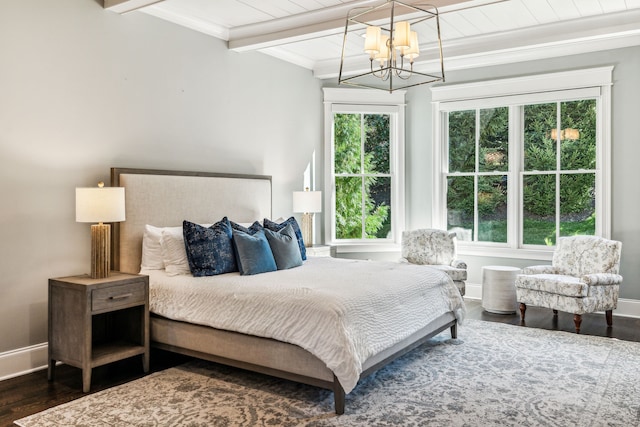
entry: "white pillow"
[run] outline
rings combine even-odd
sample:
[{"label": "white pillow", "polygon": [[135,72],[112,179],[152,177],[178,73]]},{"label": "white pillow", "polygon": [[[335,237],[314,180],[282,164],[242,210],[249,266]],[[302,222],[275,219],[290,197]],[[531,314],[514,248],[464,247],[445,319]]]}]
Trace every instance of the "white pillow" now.
[{"label": "white pillow", "polygon": [[164,228],[161,233],[160,245],[165,271],[171,276],[187,274],[191,274],[185,247],[182,227],[177,227],[177,231],[175,228]]},{"label": "white pillow", "polygon": [[141,269],[150,269],[157,270],[165,268],[161,251],[160,240],[162,236],[162,230],[168,228],[182,231],[182,227],[157,227],[146,224],[144,230],[142,244]]},{"label": "white pillow", "polygon": [[[161,244],[162,233],[165,229],[173,234],[179,234],[182,239],[182,244],[184,247],[183,230],[183,226],[165,227],[158,227],[147,224],[145,227],[143,235],[142,246],[141,269],[161,270],[166,268],[162,251]],[[200,224],[205,227],[210,227],[212,224]],[[174,270],[176,268],[171,266],[170,270]]]}]

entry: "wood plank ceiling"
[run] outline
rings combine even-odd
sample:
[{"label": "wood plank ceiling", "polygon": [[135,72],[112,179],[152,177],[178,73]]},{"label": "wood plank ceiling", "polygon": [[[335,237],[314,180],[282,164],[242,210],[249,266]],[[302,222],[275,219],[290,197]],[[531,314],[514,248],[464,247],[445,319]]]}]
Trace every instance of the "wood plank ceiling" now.
[{"label": "wood plank ceiling", "polygon": [[[458,69],[568,55],[621,47],[640,45],[640,0],[434,0],[430,2],[438,7],[446,70]],[[257,50],[309,69],[319,78],[336,78],[339,66],[345,21],[348,11],[354,7],[381,4],[379,0],[124,0],[105,0],[105,8],[118,13],[141,12],[226,40],[230,49],[238,51]],[[368,60],[362,61],[361,46],[352,46],[346,53],[345,69],[347,73],[355,73],[368,67]],[[427,53],[419,58],[416,67],[425,70],[433,69],[437,64],[435,56],[431,54],[435,46],[432,40],[421,44],[421,51]],[[415,0],[405,0],[404,3],[425,3]]]}]

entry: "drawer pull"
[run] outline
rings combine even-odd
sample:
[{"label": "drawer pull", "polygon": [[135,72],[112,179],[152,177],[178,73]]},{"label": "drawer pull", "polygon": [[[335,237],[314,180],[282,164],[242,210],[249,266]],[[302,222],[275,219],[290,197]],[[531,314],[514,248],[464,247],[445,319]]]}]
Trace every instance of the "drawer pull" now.
[{"label": "drawer pull", "polygon": [[128,293],[126,294],[118,295],[109,297],[109,300],[119,300],[126,299],[132,296],[134,294],[130,293]]}]

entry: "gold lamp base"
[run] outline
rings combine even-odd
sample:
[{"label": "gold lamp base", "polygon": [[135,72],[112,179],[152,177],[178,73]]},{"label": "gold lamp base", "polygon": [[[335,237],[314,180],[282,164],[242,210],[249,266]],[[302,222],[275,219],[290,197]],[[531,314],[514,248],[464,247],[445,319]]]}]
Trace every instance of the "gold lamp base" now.
[{"label": "gold lamp base", "polygon": [[100,223],[91,225],[91,277],[94,279],[100,279],[109,277],[110,267],[110,224],[104,224]]}]

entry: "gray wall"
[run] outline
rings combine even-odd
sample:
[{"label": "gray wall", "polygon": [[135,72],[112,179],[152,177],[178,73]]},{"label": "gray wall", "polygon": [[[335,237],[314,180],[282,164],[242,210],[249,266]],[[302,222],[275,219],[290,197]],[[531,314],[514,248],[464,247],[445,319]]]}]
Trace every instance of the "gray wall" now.
[{"label": "gray wall", "polygon": [[89,272],[90,224],[75,223],[74,187],[96,185],[100,179],[108,183],[110,166],[179,169],[273,175],[274,216],[291,215],[291,191],[302,189],[304,171],[314,151],[322,154],[322,84],[309,71],[259,53],[233,53],[221,41],[138,12],[121,16],[104,10],[96,0],[1,0],[0,9],[0,352],[46,342],[47,278]]},{"label": "gray wall", "polygon": [[[640,99],[640,46],[553,59],[469,70],[446,72],[447,83],[459,83],[583,68],[614,65],[612,96],[612,238],[623,242],[621,273],[625,278],[621,290],[621,298],[640,299],[640,265],[637,261],[640,257],[640,223],[638,215],[640,211],[640,169],[637,164],[640,157],[640,142],[637,125]],[[408,229],[431,226],[431,201],[433,196],[432,159],[433,152],[431,94],[428,89],[417,87],[408,92],[407,149],[407,225]],[[546,263],[542,261],[468,256],[463,257],[468,263],[469,283],[481,283],[481,266],[486,265],[512,265],[518,267]]]}]

